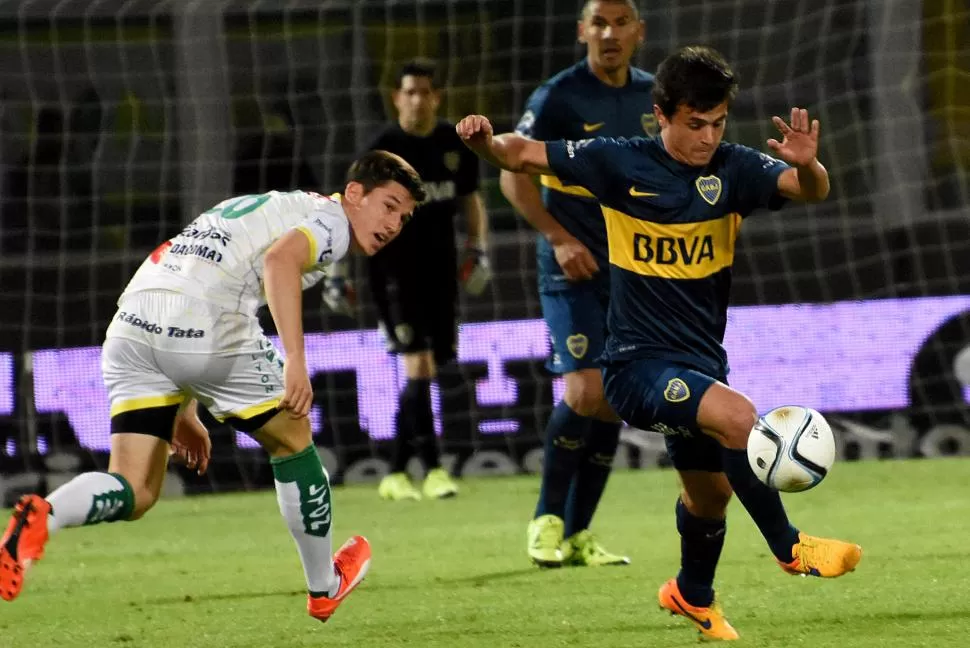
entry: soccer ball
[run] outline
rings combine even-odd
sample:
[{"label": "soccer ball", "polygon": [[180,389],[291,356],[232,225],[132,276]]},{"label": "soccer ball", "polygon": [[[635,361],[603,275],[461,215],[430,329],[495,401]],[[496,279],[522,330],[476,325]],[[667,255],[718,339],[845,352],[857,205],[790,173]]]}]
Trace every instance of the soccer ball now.
[{"label": "soccer ball", "polygon": [[810,489],[817,485],[824,479],[835,461],[835,440],[830,426],[819,412],[810,408],[798,406],[787,406],[774,409],[760,417],[750,434],[747,446],[747,456],[754,474],[767,486],[783,492],[798,492]]}]

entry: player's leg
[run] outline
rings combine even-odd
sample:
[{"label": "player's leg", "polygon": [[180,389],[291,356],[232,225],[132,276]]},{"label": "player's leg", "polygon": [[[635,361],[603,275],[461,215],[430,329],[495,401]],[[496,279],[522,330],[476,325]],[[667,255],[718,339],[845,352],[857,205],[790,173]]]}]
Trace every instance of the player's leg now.
[{"label": "player's leg", "polygon": [[[384,254],[369,258],[370,287],[379,319],[379,328],[383,335],[389,353],[400,354],[406,352],[408,344],[414,341],[413,327],[402,320],[399,278],[400,272],[394,272],[395,258]],[[406,471],[407,465],[414,453],[414,431],[410,417],[406,415],[406,408],[402,406],[406,393],[421,392],[419,386],[406,387],[398,396],[398,406],[395,416],[395,435],[391,442],[391,471],[379,482],[378,493],[380,497],[394,501],[407,500],[420,500],[420,491],[415,487]]]},{"label": "player's leg", "polygon": [[700,398],[713,381],[708,377],[657,361],[641,360],[606,367],[604,372],[605,390],[610,401],[624,420],[642,429],[658,431],[664,435],[669,456],[680,477],[681,489],[675,508],[677,530],[681,538],[681,565],[678,575],[661,586],[658,595],[660,605],[672,613],[685,616],[705,637],[724,640],[737,639],[738,635],[714,600],[713,580],[724,541],[726,508],[731,496],[731,488],[721,469],[721,446],[701,432],[692,421]]},{"label": "player's leg", "polygon": [[[661,607],[676,615],[683,616],[692,622],[704,637],[723,640],[735,640],[740,636],[728,621],[716,600],[713,585],[716,568],[724,544],[726,528],[726,508],[731,496],[731,489],[724,473],[701,470],[680,470],[679,475],[682,487],[675,509],[677,530],[681,538],[681,565],[677,576],[663,584],[658,593],[658,601]],[[715,458],[718,452],[715,447],[712,452],[701,452]]]},{"label": "player's leg", "polygon": [[[428,471],[422,487],[423,494],[427,497],[440,499],[454,497],[458,492],[458,485],[440,460],[440,450],[435,432],[429,382],[426,405],[423,401],[419,420],[423,421],[418,435],[419,451]],[[427,325],[430,335],[432,378],[437,372],[437,368],[452,362],[457,356],[457,336],[456,307],[455,300],[442,293],[435,309],[429,312]],[[412,372],[405,355],[405,366],[410,383]],[[422,360],[422,366],[414,369],[416,374],[426,368],[426,360]]]},{"label": "player's leg", "polygon": [[[379,485],[379,493],[382,498],[394,501],[421,499],[420,491],[416,488],[407,472],[407,466],[411,458],[420,452],[423,461],[428,462],[427,454],[431,454],[430,463],[424,464],[434,470],[438,465],[437,450],[432,453],[424,428],[430,425],[432,440],[434,435],[430,388],[435,372],[431,350],[400,353],[408,380],[398,396],[398,407],[395,416],[395,436],[392,442],[392,453],[390,473],[383,478]],[[403,347],[398,342],[398,349]]]},{"label": "player's leg", "polygon": [[332,556],[332,503],[329,479],[312,440],[309,418],[293,419],[288,412],[281,412],[275,408],[283,392],[283,375],[280,355],[266,338],[254,340],[251,352],[229,356],[208,358],[207,373],[211,381],[192,384],[200,399],[213,414],[254,437],[270,455],[279,509],[296,544],[301,560],[308,591],[308,610],[311,615],[325,622],[336,608],[364,577],[369,566],[370,548],[365,538],[354,536]]},{"label": "player's leg", "polygon": [[[564,564],[574,566],[628,565],[630,558],[607,551],[589,528],[608,481],[619,442],[620,422],[603,395],[602,377],[600,369],[584,369],[565,375],[566,388],[563,398],[566,407],[587,419],[585,436],[570,478],[565,502],[564,525],[564,539],[561,550]],[[553,481],[545,478],[550,473],[556,474],[559,468],[554,463],[548,472],[544,470],[543,486]]]},{"label": "player's leg", "polygon": [[[605,344],[605,312],[595,285],[580,285],[544,291],[539,294],[543,315],[550,331],[553,354],[546,366],[551,372],[563,375],[565,384],[563,399],[553,408],[545,432],[543,466],[540,492],[533,519],[527,528],[528,552],[533,562],[541,566],[556,567],[572,556],[578,564],[623,564],[626,559],[606,553],[586,531],[609,475],[619,436],[619,422],[604,399],[600,370],[596,362]],[[576,542],[564,543],[569,537]]]},{"label": "player's leg", "polygon": [[765,485],[754,475],[747,458],[746,448],[748,436],[758,417],[755,407],[747,397],[722,383],[716,382],[701,397],[697,413],[697,424],[724,447],[722,451],[724,471],[734,491],[758,527],[778,562],[786,571],[829,577],[839,576],[854,569],[861,557],[861,548],[857,545],[834,540],[815,538],[802,533],[790,523],[778,492]]},{"label": "player's leg", "polygon": [[380,481],[378,492],[382,498],[394,501],[421,499],[420,491],[414,486],[407,472],[407,466],[411,458],[418,454],[428,469],[439,467],[437,449],[435,445],[433,416],[431,408],[431,384],[436,370],[430,345],[424,331],[419,329],[412,318],[408,322],[399,306],[393,320],[382,322],[382,327],[390,352],[401,355],[407,381],[398,396],[398,407],[395,416],[395,436],[392,442],[391,472]]},{"label": "player's leg", "polygon": [[[567,496],[564,520],[564,560],[567,564],[593,566],[630,564],[629,558],[606,551],[589,530],[594,515],[608,482],[619,443],[621,423],[604,396],[601,370],[598,366],[594,369],[584,369],[566,375],[566,387],[563,400],[569,408],[589,420],[585,442],[576,471],[572,478]],[[602,353],[607,335],[606,321],[608,306],[608,295],[604,290],[597,300],[586,299],[580,305],[588,317],[586,326],[590,331],[587,357],[595,361]],[[593,328],[597,319],[602,335],[596,336]],[[570,380],[571,376],[582,380]]]},{"label": "player's leg", "polygon": [[25,495],[18,504],[0,543],[0,597],[10,601],[20,593],[26,568],[42,557],[49,535],[65,528],[109,522],[138,519],[148,511],[158,499],[164,478],[176,414],[184,396],[174,384],[159,372],[152,359],[152,351],[148,346],[122,339],[110,338],[104,344],[102,354],[102,371],[112,403],[111,431],[112,435],[111,455],[107,472],[94,471],[81,474],[43,498],[37,495]]},{"label": "player's leg", "polygon": [[758,419],[756,409],[747,397],[722,383],[713,383],[701,397],[696,416],[698,426],[722,445],[723,466],[727,479],[766,540],[772,552],[778,560],[787,563],[792,560],[791,549],[798,541],[798,531],[789,521],[778,493],[761,483],[751,470],[747,459],[746,448],[748,434]]}]

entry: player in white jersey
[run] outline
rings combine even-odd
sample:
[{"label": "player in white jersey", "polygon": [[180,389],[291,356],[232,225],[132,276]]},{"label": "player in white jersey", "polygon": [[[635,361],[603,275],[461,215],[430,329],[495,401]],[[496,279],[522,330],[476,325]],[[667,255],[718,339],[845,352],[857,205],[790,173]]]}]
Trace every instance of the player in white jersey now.
[{"label": "player in white jersey", "polygon": [[[83,473],[45,497],[26,495],[20,500],[0,544],[0,598],[11,601],[20,593],[26,568],[42,557],[49,534],[67,527],[141,518],[158,500],[170,454],[201,473],[206,470],[212,443],[196,412],[199,401],[215,416],[252,435],[270,455],[280,510],[296,543],[307,581],[309,615],[325,622],[365,575],[371,558],[368,540],[355,535],[331,557],[331,501],[329,480],[313,444],[308,416],[313,395],[304,354],[302,322],[302,290],[323,279],[328,267],[355,249],[371,256],[393,239],[424,196],[420,177],[404,159],[385,151],[370,151],[351,166],[343,195],[328,197],[299,191],[234,197],[222,202],[199,216],[179,234],[157,248],[141,266],[121,296],[102,349],[102,373],[111,401],[112,448],[108,471]],[[258,306],[267,303],[282,342],[286,362],[264,335],[255,316]]]}]

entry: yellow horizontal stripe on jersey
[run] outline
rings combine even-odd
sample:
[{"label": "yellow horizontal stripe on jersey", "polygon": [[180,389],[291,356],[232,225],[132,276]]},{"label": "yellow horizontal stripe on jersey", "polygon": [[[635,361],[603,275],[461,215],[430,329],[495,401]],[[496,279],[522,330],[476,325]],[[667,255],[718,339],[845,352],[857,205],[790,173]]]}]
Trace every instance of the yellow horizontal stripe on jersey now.
[{"label": "yellow horizontal stripe on jersey", "polygon": [[142,397],[120,400],[111,404],[110,413],[112,417],[126,412],[172,405],[181,404],[184,399],[184,395],[180,393],[157,396],[152,396]]},{"label": "yellow horizontal stripe on jersey", "polygon": [[307,226],[299,226],[295,228],[304,234],[307,240],[308,240],[310,252],[308,261],[302,266],[304,270],[308,269],[316,264],[318,258],[317,254],[318,252],[315,238]]},{"label": "yellow horizontal stripe on jersey", "polygon": [[548,175],[540,175],[540,183],[544,186],[555,191],[572,195],[590,198],[596,198],[590,191],[583,187],[578,185],[564,185],[556,176]]},{"label": "yellow horizontal stripe on jersey", "polygon": [[607,229],[610,264],[641,275],[672,279],[702,279],[733,265],[735,244],[741,223],[741,216],[737,213],[729,213],[715,220],[686,223],[657,223],[638,219],[614,209],[602,207]]}]

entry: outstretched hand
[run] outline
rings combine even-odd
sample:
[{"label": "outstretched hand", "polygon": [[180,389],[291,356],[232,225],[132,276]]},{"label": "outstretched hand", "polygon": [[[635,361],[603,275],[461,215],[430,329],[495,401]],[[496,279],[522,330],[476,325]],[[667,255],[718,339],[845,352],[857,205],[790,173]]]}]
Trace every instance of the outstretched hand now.
[{"label": "outstretched hand", "polygon": [[786,124],[782,118],[775,116],[771,119],[784,138],[781,142],[774,139],[767,140],[767,144],[777,156],[792,166],[805,166],[810,164],[817,158],[819,131],[820,126],[818,119],[809,121],[807,109],[791,108],[791,124]]}]

